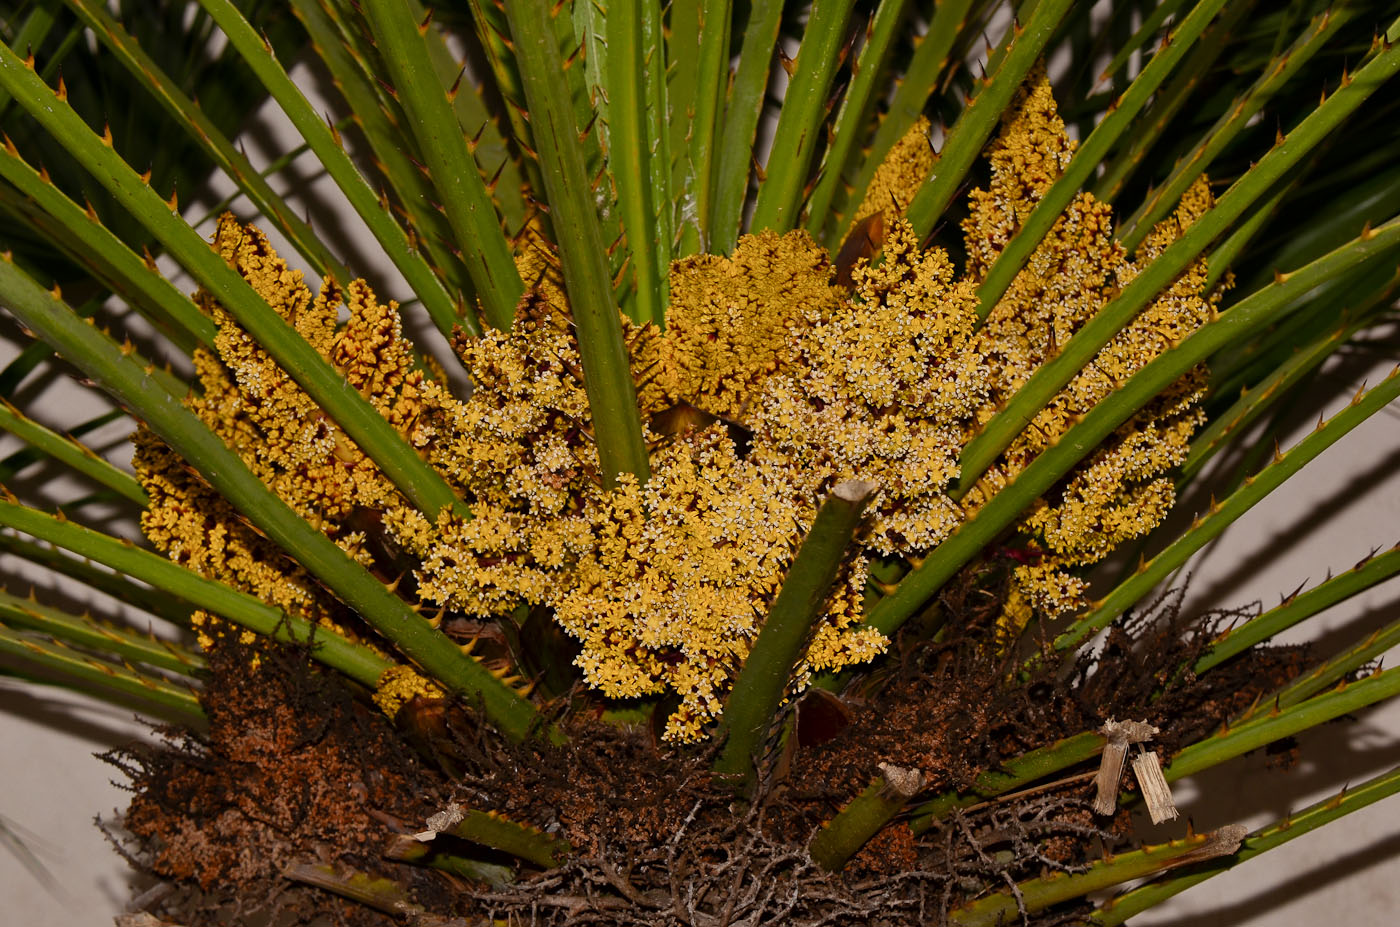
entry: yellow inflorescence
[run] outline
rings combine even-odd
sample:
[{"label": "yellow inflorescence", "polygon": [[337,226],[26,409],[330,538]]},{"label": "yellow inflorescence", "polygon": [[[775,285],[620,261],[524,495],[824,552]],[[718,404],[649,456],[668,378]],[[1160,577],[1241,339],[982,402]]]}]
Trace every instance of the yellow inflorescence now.
[{"label": "yellow inflorescence", "polygon": [[[196,300],[220,325],[214,352],[197,349],[194,360],[199,389],[186,400],[188,406],[238,453],[253,472],[283,500],[363,564],[370,561],[364,531],[355,522],[358,513],[384,510],[398,504],[398,495],[376,467],[208,293],[200,292]],[[334,615],[340,611],[304,570],[252,527],[154,435],[142,428],[135,437],[134,466],[152,502],[142,517],[143,531],[155,546],[196,572],[225,581],[291,613],[344,632]],[[272,308],[318,351],[338,364],[350,387],[363,391],[387,418],[406,427],[417,415],[421,374],[410,372],[413,358],[400,334],[396,308],[381,306],[363,280],[347,288],[350,322],[337,326],[343,293],[330,281],[314,299],[297,272],[290,271],[259,232],[226,215],[219,220],[214,245]]]},{"label": "yellow inflorescence", "polygon": [[[741,459],[723,427],[715,426],[683,437],[654,455],[651,477],[643,487],[629,476],[593,510],[593,547],[580,561],[569,587],[556,603],[557,620],[583,644],[579,662],[587,681],[609,696],[623,698],[672,691],[681,696],[681,706],[668,720],[666,737],[687,740],[699,738],[704,724],[721,713],[723,696],[746,656],[796,550],[800,525],[809,524],[815,513],[811,496],[795,492],[787,475]],[[853,560],[826,603],[826,618],[806,657],[815,668],[837,668],[872,656],[883,647],[884,639],[874,632],[853,629],[865,580],[864,562]]]},{"label": "yellow inflorescence", "polygon": [[827,254],[802,231],[781,236],[766,232],[741,238],[731,258],[703,254],[676,262],[670,270],[670,305],[667,310],[665,341],[670,353],[654,376],[668,385],[671,401],[685,400],[715,414],[741,420],[768,377],[791,362],[792,347],[809,321],[831,314],[842,302],[842,293],[833,283]]},{"label": "yellow inflorescence", "polygon": [[[968,275],[978,280],[984,277],[987,269],[1031,212],[1036,203],[1067,165],[1076,147],[1067,135],[1043,67],[1038,66],[1018,94],[1003,120],[1002,129],[987,154],[991,169],[991,181],[987,189],[972,190],[968,197],[970,216],[965,222]],[[1101,214],[1107,219],[1107,209]]]},{"label": "yellow inflorescence", "polygon": [[380,676],[372,701],[389,717],[395,717],[404,704],[418,697],[434,700],[440,700],[446,698],[443,690],[408,666],[399,665],[391,667]]},{"label": "yellow inflorescence", "polygon": [[960,513],[942,492],[957,473],[957,455],[970,417],[987,398],[986,370],[970,349],[976,302],[971,286],[953,280],[953,267],[942,251],[920,251],[908,224],[901,219],[887,234],[882,264],[854,271],[855,289],[840,312],[812,320],[788,373],[772,380],[755,413],[753,458],[787,477],[802,494],[812,497],[839,481],[855,478],[876,482],[881,491],[870,507],[874,523],[865,543],[880,553],[908,553],[929,548],[947,536],[960,521]]},{"label": "yellow inflorescence", "polygon": [[[1204,386],[1204,371],[1193,371],[1123,425],[1107,443],[1076,470],[1054,498],[1043,499],[1022,524],[1027,547],[1039,558],[1016,569],[1018,586],[1038,609],[1054,615],[1081,605],[1084,583],[1072,569],[1099,561],[1122,542],[1142,535],[1160,523],[1174,500],[1173,484],[1164,474],[1184,459],[1191,436],[1202,418],[1198,406]],[[1111,237],[1111,209],[1086,193],[1077,196],[995,306],[977,337],[977,349],[992,370],[993,393],[977,417],[986,421],[1091,318],[1212,203],[1209,189],[1203,178],[1188,193],[1174,216],[1157,225],[1133,261]],[[1220,291],[1204,296],[1205,264],[1199,260],[1097,353],[1092,362],[1043,408],[967,498],[972,508],[989,498],[1095,405],[1111,395],[1136,372],[1213,316]],[[1073,154],[1043,72],[1019,94],[990,153],[992,181],[988,191],[973,191],[971,214],[964,223],[970,272],[979,280]]]},{"label": "yellow inflorescence", "polygon": [[470,399],[459,402],[441,384],[427,383],[421,391],[425,409],[409,436],[434,467],[463,489],[471,504],[472,518],[445,512],[434,525],[412,510],[397,508],[386,514],[385,525],[404,548],[420,559],[419,592],[426,600],[481,617],[498,614],[521,601],[540,603],[565,580],[564,573],[589,545],[590,528],[585,509],[598,490],[597,454],[588,436],[587,398],[575,375],[581,362],[565,326],[556,324],[546,308],[538,307],[542,315],[523,314],[510,333],[490,331],[478,338],[460,338],[455,342],[475,385]]},{"label": "yellow inflorescence", "polygon": [[[1206,268],[1194,264],[1107,345],[1037,416],[959,504],[946,495],[965,445],[1026,381],[1211,203],[1203,180],[1130,258],[1112,238],[1110,209],[1084,193],[1074,200],[982,325],[976,315],[978,285],[1073,153],[1042,71],[1019,95],[990,151],[991,184],[972,194],[964,229],[969,264],[960,276],[943,250],[922,248],[900,213],[932,162],[922,122],[891,152],[856,219],[882,211],[883,249],[877,263],[859,262],[843,287],[827,254],[804,233],[745,235],[730,257],[697,256],[673,264],[666,326],[623,326],[652,454],[646,483],[624,474],[615,489],[604,492],[580,361],[556,257],[534,236],[516,262],[528,284],[512,330],[453,340],[473,387],[463,400],[411,353],[395,305],[382,305],[362,280],[313,295],[254,230],[225,217],[214,244],[267,301],[459,491],[472,513],[421,513],[406,503],[372,463],[207,293],[198,300],[220,325],[216,352],[195,355],[201,389],[188,403],[288,503],[371,570],[384,550],[413,563],[419,602],[484,619],[523,604],[546,607],[581,646],[577,662],[587,683],[609,698],[678,695],[665,737],[695,741],[717,717],[824,495],[843,479],[871,480],[880,488],[816,624],[789,692],[800,690],[810,675],[869,660],[887,646],[883,636],[860,625],[869,556],[919,556],[936,546],[1100,401],[1213,314],[1219,293],[1202,297]],[[1167,471],[1182,460],[1199,418],[1204,373],[1194,371],[1136,415],[1022,518],[1000,634],[1009,643],[1034,615],[1072,609],[1083,596],[1082,568],[1157,525],[1174,501]],[[142,523],[153,542],[173,558],[311,620],[329,622],[337,609],[303,571],[247,525],[156,438],[138,435],[137,467],[153,502]],[[374,699],[391,716],[409,698],[442,693],[409,667],[395,667],[382,678]]]},{"label": "yellow inflorescence", "polygon": [[926,181],[937,159],[929,138],[931,124],[926,117],[920,116],[904,135],[890,150],[872,176],[867,191],[848,228],[848,233],[863,220],[877,213],[881,214],[884,228],[888,228],[901,218],[919,189]]}]

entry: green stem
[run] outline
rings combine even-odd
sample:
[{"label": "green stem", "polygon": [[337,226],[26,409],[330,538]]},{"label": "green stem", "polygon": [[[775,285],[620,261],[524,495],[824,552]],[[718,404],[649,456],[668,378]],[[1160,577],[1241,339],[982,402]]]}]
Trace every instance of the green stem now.
[{"label": "green stem", "polygon": [[1144,47],[1157,33],[1168,18],[1180,10],[1189,0],[1162,0],[1143,21],[1141,25],[1124,45],[1117,50],[1113,58],[1102,73],[1100,80],[1104,80],[1114,75],[1126,65],[1134,52]]},{"label": "green stem", "polygon": [[[608,33],[615,17],[634,18],[640,16],[633,3],[623,8],[598,3],[572,2],[570,16],[575,40],[580,44],[585,88],[593,107],[593,123],[590,134],[597,139],[605,158],[611,156],[612,138],[611,125],[610,54],[612,37]],[[639,88],[633,86],[623,92],[640,93]]]},{"label": "green stem", "polygon": [[1187,532],[1097,603],[1054,640],[1054,646],[1061,651],[1073,648],[1101,629],[1183,564],[1188,558],[1290,477],[1356,426],[1400,396],[1400,368],[1396,368],[1387,379],[1364,395],[1359,393],[1350,405],[1255,475],[1244,479],[1244,484],[1221,503],[1213,503],[1205,515],[1198,518]]},{"label": "green stem", "polygon": [[495,813],[468,810],[461,821],[442,832],[516,856],[544,869],[553,869],[563,864],[573,849],[565,839],[552,837],[535,828],[509,820]]},{"label": "green stem", "polygon": [[1238,135],[1271,98],[1293,78],[1301,68],[1356,12],[1352,6],[1342,5],[1318,14],[1309,26],[1285,52],[1263,69],[1260,77],[1217,121],[1202,137],[1196,146],[1176,164],[1168,178],[1153,189],[1146,200],[1120,228],[1118,237],[1129,252],[1135,251],[1155,223],[1164,217],[1195,180]]},{"label": "green stem", "polygon": [[359,871],[327,864],[303,862],[288,865],[281,874],[287,879],[320,888],[342,897],[398,918],[424,914],[423,908],[411,902],[405,888],[399,883],[384,877],[374,877]]},{"label": "green stem", "polygon": [[756,202],[750,225],[751,233],[768,229],[783,234],[796,226],[800,217],[803,191],[825,120],[832,81],[840,64],[839,51],[847,36],[847,27],[854,5],[846,0],[815,0],[810,9],[792,76],[787,88],[767,163],[766,175],[759,184]]},{"label": "green stem", "polygon": [[1057,355],[1042,366],[968,445],[963,453],[957,494],[965,494],[1045,406],[1089,363],[1091,359],[1202,252],[1256,201],[1268,193],[1282,177],[1400,68],[1400,44],[1390,44],[1316,109],[1245,174],[1216,203],[1076,333]]},{"label": "green stem", "polygon": [[[43,5],[35,5],[27,14],[23,22],[15,29],[9,46],[16,49],[34,49],[43,45],[57,23],[60,11],[55,7]],[[0,120],[9,115],[13,97],[4,89],[0,87]],[[7,28],[14,28],[13,20],[6,23]]]},{"label": "green stem", "polygon": [[522,168],[527,176],[529,187],[535,191],[543,190],[543,181],[538,171],[538,165],[529,156],[533,149],[533,135],[527,115],[527,106],[514,52],[508,41],[509,27],[503,5],[495,0],[465,0],[470,9],[477,35],[494,79],[494,85],[505,103],[505,113],[510,129],[510,136],[526,156]]},{"label": "green stem", "polygon": [[1025,25],[1013,24],[1003,42],[999,66],[987,77],[982,80],[974,98],[950,130],[930,177],[915,196],[907,211],[907,217],[919,238],[929,235],[948,207],[1029,71],[1042,54],[1063,18],[1073,4],[1071,0],[1040,0]]},{"label": "green stem", "polygon": [[[681,238],[676,257],[683,257],[712,248],[710,237],[716,164],[715,155],[720,146],[719,128],[729,76],[728,51],[732,15],[730,0],[699,0],[698,38],[699,42],[693,108],[686,145],[690,163],[691,190],[688,194],[682,186],[680,223]],[[674,24],[672,47],[676,49]]]},{"label": "green stem", "polygon": [[1091,864],[1086,872],[1077,873],[1057,872],[1047,876],[1018,883],[1015,892],[1003,892],[979,900],[949,913],[948,923],[957,927],[990,927],[1013,922],[1023,910],[1028,915],[1036,914],[1052,905],[1071,900],[1133,880],[1149,876],[1180,866],[1230,855],[1236,852],[1245,833],[1244,827],[1228,827],[1208,834],[1194,835],[1175,841],[1101,859]]},{"label": "green stem", "polygon": [[650,188],[653,205],[652,259],[659,270],[659,295],[652,319],[659,326],[664,325],[665,312],[669,299],[669,268],[673,259],[676,234],[675,226],[673,180],[675,169],[671,132],[672,108],[667,77],[670,65],[663,20],[663,4],[658,0],[650,0],[643,6],[642,29],[642,47],[647,50],[643,58],[646,136],[648,148],[649,179],[643,180]]},{"label": "green stem", "polygon": [[[1192,94],[1209,73],[1228,44],[1236,38],[1235,27],[1252,9],[1254,0],[1237,0],[1225,6],[1220,16],[1202,33],[1188,34],[1194,25],[1193,20],[1203,7],[1199,4],[1172,32],[1167,48],[1159,50],[1153,57],[1152,62],[1176,49],[1184,38],[1189,51],[1182,65],[1169,82],[1155,91],[1150,109],[1134,124],[1132,134],[1110,159],[1106,149],[1100,152],[1101,173],[1093,187],[1093,195],[1101,202],[1114,202],[1132,174],[1144,161],[1148,152],[1156,145],[1182,107],[1193,99]],[[1125,245],[1131,254],[1136,245]]]},{"label": "green stem", "polygon": [[724,111],[717,169],[711,178],[712,200],[708,248],[711,253],[728,254],[734,250],[740,230],[743,207],[747,199],[750,170],[754,160],[754,146],[759,118],[762,112],[783,8],[783,0],[753,0],[744,32],[737,70],[734,74]]},{"label": "green stem", "polygon": [[177,289],[143,259],[139,257],[91,213],[76,204],[39,172],[22,160],[17,149],[7,141],[0,149],[0,176],[11,183],[60,228],[62,234],[50,236],[57,240],[72,245],[72,252],[78,261],[91,267],[96,275],[133,305],[141,308],[165,330],[175,329],[184,334],[184,339],[172,332],[172,340],[183,340],[182,349],[191,349],[195,343],[212,348],[217,331],[214,323],[200,312],[191,299]]},{"label": "green stem", "polygon": [[[458,122],[467,138],[472,139],[472,152],[482,176],[495,179],[495,184],[490,189],[492,200],[503,218],[507,235],[518,235],[527,219],[524,192],[524,178],[520,161],[512,152],[492,110],[483,95],[484,87],[465,80],[450,100]],[[443,87],[451,87],[463,73],[464,62],[458,60],[448,43],[445,30],[429,29],[426,34],[428,58]],[[419,0],[407,0],[410,19],[421,23],[428,12]]]},{"label": "green stem", "polygon": [[8,401],[0,399],[0,428],[14,435],[35,449],[114,491],[143,508],[148,504],[149,500],[145,492],[135,478],[99,456],[79,441],[59,434],[25,416]]},{"label": "green stem", "polygon": [[59,643],[41,640],[13,631],[0,624],[0,652],[82,684],[84,689],[89,686],[156,705],[187,723],[198,724],[205,719],[197,697],[190,689],[153,674],[144,673],[127,666],[120,666],[83,655]]},{"label": "green stem", "polygon": [[1000,768],[982,773],[974,781],[972,789],[964,792],[948,791],[914,809],[910,828],[917,834],[927,831],[954,809],[972,806],[1078,764],[1098,754],[1103,750],[1105,739],[1099,732],[1084,732],[1028,752],[1003,764]]},{"label": "green stem", "polygon": [[312,107],[259,35],[230,0],[199,0],[200,4],[219,26],[231,45],[275,100],[330,174],[356,213],[366,224],[385,254],[403,276],[435,321],[458,318],[457,307],[440,280],[413,247],[404,231],[381,206],[378,194],[365,180],[341,145],[339,137]]},{"label": "green stem", "polygon": [[296,250],[307,259],[317,274],[348,282],[352,276],[314,233],[272,189],[262,176],[195,102],[189,99],[181,90],[136,43],[98,0],[63,0],[130,74],[170,115],[172,123],[183,128],[209,159],[231,179],[261,213],[281,231]]},{"label": "green stem", "polygon": [[[1395,270],[1377,261],[1378,266],[1363,268],[1330,282],[1297,302],[1293,308],[1281,314],[1280,320],[1248,344],[1225,350],[1211,360],[1209,368],[1211,392],[1221,396],[1242,395],[1248,400],[1248,392],[1272,378],[1268,375],[1280,372],[1297,351],[1297,346],[1325,343],[1339,324],[1344,324],[1355,316],[1349,309],[1351,304],[1374,290],[1375,280],[1389,278]],[[1283,396],[1269,396],[1271,401]]]},{"label": "green stem", "polygon": [[667,185],[656,187],[658,162],[665,160],[651,120],[657,106],[665,107],[665,98],[656,99],[653,78],[664,56],[658,33],[647,27],[661,19],[658,0],[639,2],[612,3],[606,18],[607,48],[607,82],[609,130],[608,164],[617,194],[622,226],[635,284],[635,321],[661,323],[664,317],[671,234],[669,218],[669,166],[666,162]]},{"label": "green stem", "polygon": [[1101,164],[1105,155],[1135,124],[1138,116],[1165,79],[1172,73],[1206,27],[1225,4],[1225,0],[1202,0],[1173,32],[1169,45],[1160,49],[1077,150],[1061,176],[1043,195],[989,269],[978,290],[978,316],[985,319],[1005,293],[1028,259],[1054,226],[1084,184]]},{"label": "green stem", "polygon": [[837,485],[823,503],[784,580],[783,585],[727,699],[722,724],[728,738],[715,766],[717,772],[753,781],[756,759],[814,622],[820,617],[823,605],[867,504],[878,490],[873,483],[852,480]]},{"label": "green stem", "polygon": [[648,457],[643,439],[635,389],[612,289],[600,220],[592,195],[567,83],[558,79],[565,66],[558,47],[554,18],[561,10],[545,0],[509,0],[506,6],[551,217],[558,236],[561,265],[578,338],[579,349],[605,487],[612,488],[622,473],[633,473],[640,483],[649,476]]},{"label": "green stem", "polygon": [[1393,549],[1385,553],[1370,557],[1347,572],[1334,576],[1310,590],[1293,595],[1280,605],[1253,618],[1242,625],[1228,631],[1212,642],[1210,649],[1197,660],[1193,670],[1200,675],[1254,645],[1270,639],[1282,631],[1400,573],[1400,549]]},{"label": "green stem", "polygon": [[[309,146],[302,142],[271,160],[258,172],[264,179],[279,174],[310,150]],[[242,191],[236,188],[215,202],[204,208],[202,213],[196,218],[190,219],[189,224],[193,227],[198,228],[210,222],[229,209],[233,202],[243,195]],[[341,132],[355,124],[354,116],[345,116],[333,124],[335,131]],[[315,171],[305,178],[306,183],[313,183],[328,175],[323,169],[312,169]]]},{"label": "green stem", "polygon": [[925,34],[919,38],[909,63],[901,73],[889,108],[881,117],[870,146],[863,151],[839,216],[829,215],[859,142],[873,101],[869,99],[898,25],[903,18],[904,4],[888,0],[878,8],[870,37],[858,61],[859,68],[838,114],[837,128],[809,208],[808,230],[836,252],[846,231],[851,211],[861,205],[876,170],[894,145],[904,136],[924,110],[946,70],[954,44],[970,24],[974,0],[944,0],[936,5]]},{"label": "green stem", "polygon": [[429,466],[363,396],[346,388],[345,378],[262,299],[245,279],[204,242],[105,141],[94,134],[72,108],[45,85],[25,62],[0,43],[0,84],[10,89],[31,114],[100,182],[130,209],[164,245],[270,355],[383,471],[384,475],[430,518],[459,503],[451,486]]},{"label": "green stem", "polygon": [[[1341,324],[1326,338],[1301,340],[1301,344],[1287,361],[1275,367],[1267,377],[1247,390],[1223,413],[1213,419],[1193,440],[1188,456],[1179,469],[1178,485],[1182,485],[1196,476],[1221,448],[1233,437],[1240,435],[1266,410],[1319,366],[1364,327],[1375,322],[1375,311],[1387,307],[1400,287],[1400,273],[1389,272],[1387,282],[1360,306],[1336,312],[1336,320]],[[1338,299],[1323,304],[1325,309],[1335,310],[1353,289],[1354,285],[1339,288]]]},{"label": "green stem", "polygon": [[140,635],[131,629],[100,623],[87,615],[79,616],[40,604],[32,598],[26,599],[0,591],[0,621],[12,628],[23,628],[131,662],[143,663],[153,667],[189,676],[204,666],[203,658],[174,643]]},{"label": "green stem", "polygon": [[[13,373],[17,378],[11,381],[10,388],[1,390],[0,393],[12,394],[18,383],[33,369],[28,362],[34,348],[39,348],[38,354],[41,361],[47,360],[54,355],[48,344],[35,340],[0,375],[2,379]],[[75,425],[66,432],[69,438],[79,439],[113,423],[130,419],[124,409],[109,408],[108,410]],[[7,483],[26,467],[40,458],[34,448],[24,448],[13,452],[0,459],[0,484]],[[171,375],[166,388],[185,385],[183,381]],[[80,316],[88,318],[87,307],[77,310]],[[29,369],[22,371],[11,369],[19,365]]]},{"label": "green stem", "polygon": [[[1278,442],[1279,435],[1283,434],[1288,423],[1289,402],[1285,401],[1274,413],[1263,429],[1259,439],[1243,449],[1236,459],[1230,462],[1231,466],[1222,471],[1219,482],[1213,484],[1212,499],[1217,495],[1227,495],[1234,492],[1251,476],[1268,463]],[[1285,399],[1299,402],[1316,380],[1313,376],[1303,381]]]},{"label": "green stem", "polygon": [[1274,703],[1281,708],[1286,708],[1301,702],[1332,685],[1341,681],[1346,676],[1368,663],[1378,659],[1400,642],[1400,621],[1394,621],[1372,633],[1352,647],[1333,657],[1287,686],[1275,696]]},{"label": "green stem", "polygon": [[882,765],[882,775],[875,777],[869,786],[820,829],[810,842],[808,849],[813,861],[829,872],[839,871],[851,857],[897,814],[918,791],[922,784],[920,771]]},{"label": "green stem", "polygon": [[[431,844],[421,842],[409,835],[393,835],[382,852],[385,858],[436,869],[497,887],[505,886],[513,880],[515,873],[511,866],[498,863],[481,861],[442,851]],[[496,922],[506,927],[505,922]]]},{"label": "green stem", "polygon": [[53,547],[46,547],[13,535],[0,533],[0,551],[23,559],[60,575],[68,577],[117,600],[140,609],[182,628],[190,628],[190,618],[193,608],[187,603],[161,589],[138,583],[125,573],[103,570],[88,560],[74,558]]},{"label": "green stem", "polygon": [[1271,708],[1263,715],[1223,728],[1212,736],[1183,749],[1163,769],[1164,777],[1171,782],[1219,764],[1286,737],[1290,737],[1342,716],[1400,694],[1400,667],[1376,673],[1358,682],[1342,685],[1328,692],[1286,708]]},{"label": "green stem", "polygon": [[312,657],[367,686],[375,686],[383,673],[395,664],[362,645],[356,644],[334,632],[314,626],[303,619],[285,613],[255,597],[196,574],[152,552],[137,548],[129,543],[13,503],[0,503],[0,524],[21,531],[148,584],[233,623],[280,642],[311,646]]},{"label": "green stem", "polygon": [[1293,191],[1297,179],[1293,182],[1283,182],[1271,193],[1249,208],[1246,215],[1230,233],[1210,251],[1207,257],[1207,277],[1202,291],[1210,292],[1226,277],[1238,258],[1263,230],[1269,227],[1269,223],[1282,203]]},{"label": "green stem", "polygon": [[486,319],[498,330],[509,330],[514,319],[515,308],[524,288],[498,215],[449,98],[435,71],[423,64],[431,58],[426,34],[431,22],[414,22],[407,0],[364,0],[363,7],[382,55],[396,97],[404,109],[408,129],[424,160],[429,180],[455,236],[454,244],[469,272]]},{"label": "green stem", "polygon": [[1117,927],[1133,916],[1159,904],[1187,889],[1322,826],[1400,791],[1400,766],[1355,787],[1348,787],[1337,795],[1314,804],[1255,832],[1245,839],[1241,847],[1230,859],[1208,862],[1177,875],[1151,882],[1110,899],[1091,917],[1090,922],[1098,927]]},{"label": "green stem", "polygon": [[1142,368],[1117,391],[1113,402],[1099,403],[1017,476],[900,582],[896,589],[877,603],[866,616],[866,623],[888,635],[919,609],[940,587],[1025,512],[1028,506],[1149,401],[1186,372],[1225,345],[1244,341],[1310,289],[1400,245],[1399,219],[1256,292]]},{"label": "green stem", "polygon": [[[430,184],[415,160],[401,128],[404,116],[387,92],[372,78],[371,64],[349,46],[350,38],[320,0],[291,0],[293,11],[310,37],[312,48],[331,75],[331,79],[350,110],[353,123],[359,127],[369,145],[374,168],[392,192],[403,214],[401,218],[425,253],[434,273],[465,301],[475,291],[466,267],[448,248],[452,232],[443,214],[434,207]],[[457,326],[474,335],[481,333],[476,314],[463,311],[459,305],[455,313],[428,313],[441,334],[450,338]]]},{"label": "green stem", "polygon": [[[1268,254],[1270,259],[1239,285],[1247,292],[1268,282],[1276,271],[1288,271],[1313,259],[1355,236],[1359,230],[1400,212],[1400,163],[1357,182],[1340,185],[1327,192],[1326,209],[1315,209],[1307,213],[1307,221],[1295,223],[1286,233],[1279,234]],[[1339,134],[1329,147],[1334,148],[1349,143],[1352,137]],[[1322,158],[1316,158],[1306,167],[1311,170],[1322,163]]]}]

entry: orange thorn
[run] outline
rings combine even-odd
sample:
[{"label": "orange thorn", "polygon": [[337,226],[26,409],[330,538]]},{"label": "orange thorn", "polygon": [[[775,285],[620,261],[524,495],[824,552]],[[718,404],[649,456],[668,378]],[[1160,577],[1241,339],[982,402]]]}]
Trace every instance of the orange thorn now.
[{"label": "orange thorn", "polygon": [[796,61],[788,56],[783,49],[779,48],[780,63],[790,80],[793,76],[796,69]]}]

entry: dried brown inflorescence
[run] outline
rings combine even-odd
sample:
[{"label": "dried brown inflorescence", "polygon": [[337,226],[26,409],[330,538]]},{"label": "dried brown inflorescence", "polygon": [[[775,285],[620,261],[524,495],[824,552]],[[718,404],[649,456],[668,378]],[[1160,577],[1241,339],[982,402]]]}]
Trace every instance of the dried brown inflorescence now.
[{"label": "dried brown inflorescence", "polygon": [[[976,635],[899,641],[901,660],[824,725],[805,724],[791,748],[767,758],[758,797],[747,803],[711,774],[708,753],[664,746],[647,726],[622,726],[577,713],[557,719],[571,738],[562,748],[510,744],[479,723],[469,707],[441,701],[409,703],[395,727],[298,654],[265,652],[255,666],[243,644],[215,649],[209,736],[175,751],[140,752],[126,762],[139,790],[125,824],[139,839],[139,857],[154,874],[183,887],[159,909],[183,924],[223,924],[234,900],[263,902],[291,924],[326,916],[346,924],[389,924],[394,919],[311,888],[286,886],[281,873],[292,863],[327,862],[398,882],[427,919],[516,918],[520,923],[685,925],[767,917],[795,927],[836,919],[898,927],[935,922],[972,893],[1058,869],[1073,870],[1126,840],[1127,818],[1094,815],[1093,761],[1063,771],[1059,780],[1025,797],[994,798],[951,816],[917,837],[901,818],[888,825],[837,875],[812,865],[805,847],[816,830],[869,782],[880,764],[920,769],[926,795],[969,788],[978,774],[1022,753],[1119,716],[1150,719],[1155,743],[1172,745],[1215,726],[1291,676],[1292,659],[1249,654],[1222,667],[1209,685],[1175,671],[1205,647],[1219,622],[1188,623],[1170,600],[1133,622],[1134,648],[1123,631],[1078,682],[1043,675],[1008,686],[1010,658],[985,645],[994,630],[990,614],[963,613],[951,594],[949,619],[981,629]],[[517,881],[503,886],[448,876],[383,858],[391,835],[421,833],[435,813],[454,805],[495,812],[569,842],[575,852],[562,868],[543,871],[442,834],[431,843],[435,850],[503,863],[517,872]]]},{"label": "dried brown inflorescence", "polygon": [[[153,875],[189,889],[190,906],[180,914],[195,923],[221,922],[230,905],[247,908],[240,917],[264,906],[307,921],[321,911],[348,925],[380,922],[360,908],[308,889],[288,890],[282,872],[301,860],[379,866],[383,842],[392,831],[385,819],[417,820],[430,811],[444,788],[441,775],[425,766],[387,719],[354,696],[339,678],[310,664],[303,654],[230,641],[212,650],[209,681],[201,700],[210,721],[207,734],[163,747],[138,747],[112,757],[131,776],[134,796],[121,824],[140,846],[136,860]],[[444,891],[436,879],[405,867],[397,874],[433,897]]]}]

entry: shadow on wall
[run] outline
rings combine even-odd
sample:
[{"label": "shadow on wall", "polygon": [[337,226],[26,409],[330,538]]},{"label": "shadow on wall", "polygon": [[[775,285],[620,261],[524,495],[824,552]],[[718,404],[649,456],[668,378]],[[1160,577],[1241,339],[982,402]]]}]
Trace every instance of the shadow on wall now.
[{"label": "shadow on wall", "polygon": [[[1263,913],[1318,891],[1337,881],[1370,871],[1372,878],[1380,878],[1387,872],[1393,876],[1400,861],[1400,834],[1394,834],[1368,846],[1362,846],[1325,864],[1312,866],[1280,885],[1274,885],[1232,903],[1214,906],[1211,910],[1173,918],[1172,927],[1233,927],[1248,923],[1257,923]],[[1348,918],[1348,912],[1338,911],[1339,917]]]}]

